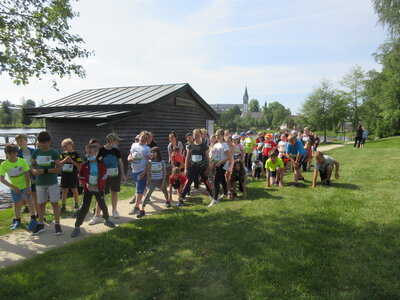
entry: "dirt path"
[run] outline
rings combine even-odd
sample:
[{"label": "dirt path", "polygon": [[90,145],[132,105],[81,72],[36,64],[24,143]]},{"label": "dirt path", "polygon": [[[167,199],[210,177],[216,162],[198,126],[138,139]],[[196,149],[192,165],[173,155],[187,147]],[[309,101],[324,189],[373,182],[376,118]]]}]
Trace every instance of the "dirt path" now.
[{"label": "dirt path", "polygon": [[[75,238],[71,238],[70,235],[74,228],[75,218],[65,218],[61,220],[61,224],[63,232],[61,236],[54,236],[54,223],[45,226],[45,231],[37,236],[31,236],[31,233],[27,231],[19,231],[0,237],[0,268],[4,268],[14,264],[16,264],[52,249],[69,244],[95,234],[111,230],[103,224],[98,224],[91,226],[87,224],[93,214],[89,212],[81,228],[81,234]],[[127,214],[133,209],[133,205],[129,204],[129,200],[123,200],[118,202],[118,210],[121,216],[119,219],[109,218],[118,225],[125,223],[138,218],[134,215]],[[165,199],[161,191],[154,191],[150,202],[146,207],[146,215],[154,214],[155,212],[165,208]],[[109,211],[111,215],[111,209],[109,206]],[[174,199],[177,197],[173,195]]]},{"label": "dirt path", "polygon": [[342,147],[348,145],[352,144],[354,142],[345,142],[347,143],[339,144],[332,144],[318,147],[318,149],[316,150],[320,151],[325,152],[323,151],[328,151],[333,149]]}]

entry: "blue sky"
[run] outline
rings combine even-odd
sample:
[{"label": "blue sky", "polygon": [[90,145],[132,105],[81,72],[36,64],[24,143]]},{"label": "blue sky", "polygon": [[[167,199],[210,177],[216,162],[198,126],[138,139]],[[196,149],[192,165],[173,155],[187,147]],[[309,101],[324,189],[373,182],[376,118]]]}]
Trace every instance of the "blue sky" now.
[{"label": "blue sky", "polygon": [[95,55],[82,62],[87,72],[87,77],[83,79],[76,77],[59,80],[59,92],[52,90],[49,77],[40,81],[34,80],[26,87],[14,86],[6,75],[1,76],[2,98],[18,104],[22,97],[49,102],[86,88],[188,82],[209,103],[241,103],[244,89],[247,84],[250,98],[260,99],[260,103],[278,101],[296,112],[313,88],[325,77],[337,85],[344,74],[357,64],[366,70],[379,68],[371,55],[386,38],[383,29],[376,25],[377,19],[369,0],[289,0],[285,1],[257,0],[166,1],[154,0],[85,0],[72,4],[81,16],[72,22],[72,31],[82,36],[86,42],[86,49],[94,50]]}]

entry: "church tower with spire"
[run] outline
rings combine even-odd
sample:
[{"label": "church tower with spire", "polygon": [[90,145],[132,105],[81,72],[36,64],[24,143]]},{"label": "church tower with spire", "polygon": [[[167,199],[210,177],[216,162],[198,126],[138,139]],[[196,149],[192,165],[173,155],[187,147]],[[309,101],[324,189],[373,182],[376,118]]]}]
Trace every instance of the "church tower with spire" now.
[{"label": "church tower with spire", "polygon": [[248,95],[247,86],[246,86],[244,95],[243,96],[243,113],[247,113],[248,111],[248,102],[249,98]]}]

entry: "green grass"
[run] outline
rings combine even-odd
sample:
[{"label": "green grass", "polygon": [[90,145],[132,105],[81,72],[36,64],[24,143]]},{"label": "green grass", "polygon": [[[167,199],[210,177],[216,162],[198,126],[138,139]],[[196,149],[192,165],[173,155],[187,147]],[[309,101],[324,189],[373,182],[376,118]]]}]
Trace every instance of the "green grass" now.
[{"label": "green grass", "polygon": [[333,180],[332,188],[319,185],[315,190],[310,187],[311,173],[305,173],[306,181],[298,188],[291,187],[292,174],[288,175],[284,189],[273,188],[266,190],[262,181],[249,183],[249,200],[224,201],[215,207],[207,208],[207,199],[193,198],[185,208],[164,210],[155,215],[127,224],[109,232],[88,238],[67,246],[47,252],[23,263],[0,271],[0,295],[6,299],[123,299],[254,299],[400,299],[400,221],[398,168],[400,137],[368,143],[364,150],[353,150],[350,145],[327,152],[341,163],[341,180]]},{"label": "green grass", "polygon": [[[14,212],[13,208],[6,209],[0,210],[0,236],[11,233],[12,231],[10,228],[11,222],[14,217]],[[119,199],[128,199],[132,198],[135,193],[135,187],[131,184],[122,184],[121,187],[121,191],[119,194]],[[75,211],[73,198],[67,198],[67,211],[61,214],[62,217],[73,217]],[[51,205],[47,203],[46,210],[46,214],[45,216],[47,221],[53,221],[53,213]],[[21,218],[23,226],[26,227],[30,220],[30,214],[21,214]],[[111,199],[110,195],[106,195],[106,203],[111,205]],[[91,207],[94,207],[96,201],[92,201]],[[17,230],[21,231],[26,229],[25,228],[17,229]],[[80,200],[82,197],[80,194]]]}]

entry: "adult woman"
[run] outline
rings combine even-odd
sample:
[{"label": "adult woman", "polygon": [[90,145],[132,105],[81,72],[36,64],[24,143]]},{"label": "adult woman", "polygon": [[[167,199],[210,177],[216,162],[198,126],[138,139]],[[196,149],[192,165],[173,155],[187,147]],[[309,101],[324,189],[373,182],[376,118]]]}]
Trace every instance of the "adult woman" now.
[{"label": "adult woman", "polygon": [[353,149],[355,149],[357,144],[357,148],[360,148],[360,143],[362,139],[363,131],[365,130],[363,130],[361,125],[359,125],[355,131],[356,135],[355,136],[355,140]]},{"label": "adult woman", "polygon": [[177,206],[183,206],[185,197],[190,190],[191,184],[200,176],[211,198],[213,193],[207,175],[207,169],[209,165],[208,156],[209,158],[208,148],[206,144],[202,141],[200,128],[193,131],[194,143],[188,145],[187,149],[185,165],[185,176],[188,178],[183,188],[183,191],[178,203]]},{"label": "adult woman", "polygon": [[179,153],[183,155],[183,151],[184,149],[183,145],[179,140],[178,142],[178,138],[175,132],[173,130],[169,135],[168,153],[169,158],[169,162],[171,162],[171,157],[173,152],[173,148],[176,147],[178,147],[179,151]]}]

